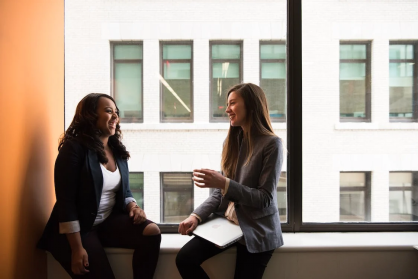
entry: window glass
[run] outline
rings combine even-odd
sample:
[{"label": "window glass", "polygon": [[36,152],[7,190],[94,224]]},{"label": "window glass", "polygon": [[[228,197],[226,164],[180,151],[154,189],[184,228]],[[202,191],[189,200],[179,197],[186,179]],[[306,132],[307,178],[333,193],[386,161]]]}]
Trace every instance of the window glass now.
[{"label": "window glass", "polygon": [[414,184],[414,173],[410,172],[391,172],[389,176],[389,220],[395,222],[399,222],[418,221],[418,201],[417,190],[418,186]]},{"label": "window glass", "polygon": [[129,183],[131,191],[131,192],[137,203],[143,210],[144,208],[143,194],[144,184],[144,177],[143,173],[129,173]]},{"label": "window glass", "polygon": [[367,183],[366,173],[340,173],[340,222],[350,222],[369,221],[370,212],[368,206],[370,203],[369,191]]},{"label": "window glass", "polygon": [[162,94],[162,101],[161,122],[192,122],[192,96],[193,92],[192,83],[192,45],[170,45],[163,45],[162,76],[161,82]]},{"label": "window glass", "polygon": [[277,200],[280,218],[280,220],[283,224],[287,222],[287,176],[286,172],[281,172],[280,178],[279,181],[277,188]]},{"label": "window glass", "polygon": [[229,88],[241,82],[242,79],[241,74],[242,69],[241,44],[221,44],[211,43],[211,105],[211,112],[210,117],[211,121],[220,121],[227,122],[228,120],[226,112],[225,113],[227,100],[226,94]]},{"label": "window glass", "polygon": [[260,46],[260,58],[263,59],[286,59],[286,48],[285,44],[265,44]]},{"label": "window glass", "polygon": [[113,67],[114,85],[113,87],[115,100],[118,106],[120,114],[121,122],[140,122],[143,116],[142,99],[142,45],[118,45],[114,45]]},{"label": "window glass", "polygon": [[396,45],[392,44],[389,48],[389,55],[390,59],[389,68],[389,95],[390,109],[389,114],[392,120],[403,118],[407,118],[412,119],[414,116],[414,78],[418,75],[414,72],[415,64],[413,52],[414,46],[412,45]]},{"label": "window glass", "polygon": [[193,192],[192,173],[161,173],[162,183],[162,187],[163,193],[162,197],[163,203],[162,223],[178,223],[182,221],[190,215],[193,210],[194,206]]}]

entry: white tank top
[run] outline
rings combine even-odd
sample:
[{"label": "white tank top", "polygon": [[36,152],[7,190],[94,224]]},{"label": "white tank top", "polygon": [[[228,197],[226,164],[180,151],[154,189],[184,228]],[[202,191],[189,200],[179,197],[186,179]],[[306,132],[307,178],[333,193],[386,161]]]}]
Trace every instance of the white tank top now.
[{"label": "white tank top", "polygon": [[101,163],[100,165],[102,170],[103,178],[103,187],[99,206],[97,215],[95,220],[94,225],[97,225],[101,223],[111,214],[113,207],[115,203],[115,197],[121,183],[121,176],[118,168],[116,164],[116,169],[114,172],[107,170]]}]

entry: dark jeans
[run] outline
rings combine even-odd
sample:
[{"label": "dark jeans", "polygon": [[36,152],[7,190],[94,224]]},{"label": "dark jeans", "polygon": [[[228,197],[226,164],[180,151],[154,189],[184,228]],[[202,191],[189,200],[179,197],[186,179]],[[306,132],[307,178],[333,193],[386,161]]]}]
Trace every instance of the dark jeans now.
[{"label": "dark jeans", "polygon": [[115,278],[103,247],[113,247],[135,249],[132,261],[133,274],[135,279],[144,278],[153,278],[158,259],[161,239],[161,235],[145,236],[142,233],[146,226],[152,222],[148,220],[141,224],[137,225],[133,225],[132,221],[127,214],[114,214],[112,213],[104,222],[96,226],[88,233],[81,235],[83,247],[87,252],[90,272],[84,275],[74,275],[71,270],[71,249],[65,235],[61,234],[52,239],[49,244],[48,250],[63,267],[72,278],[94,279],[113,279]]},{"label": "dark jeans", "polygon": [[262,278],[263,275],[268,263],[272,256],[274,250],[272,250],[260,253],[250,253],[244,245],[237,243],[223,249],[217,248],[215,245],[208,241],[198,237],[195,237],[182,247],[177,256],[176,261],[177,267],[183,279],[192,279],[209,278],[200,265],[206,260],[232,247],[237,247],[237,254],[234,279],[245,279],[249,278],[253,279]]}]

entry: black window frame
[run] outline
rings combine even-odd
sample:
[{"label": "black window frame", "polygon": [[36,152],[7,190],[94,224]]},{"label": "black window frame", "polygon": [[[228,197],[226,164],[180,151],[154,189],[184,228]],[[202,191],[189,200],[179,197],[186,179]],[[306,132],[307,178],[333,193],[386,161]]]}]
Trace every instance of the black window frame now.
[{"label": "black window frame", "polygon": [[[220,63],[228,61],[229,62],[238,62],[240,66],[239,77],[241,84],[243,81],[243,40],[210,40],[209,43],[209,100],[209,123],[224,123],[229,122],[228,117],[213,117],[212,104],[212,91],[213,67],[213,63]],[[212,59],[212,45],[240,45],[240,59]],[[225,99],[225,104],[227,102]]]},{"label": "black window frame", "polygon": [[[261,46],[264,45],[285,45],[286,47],[286,41],[280,40],[274,40],[268,41],[260,40],[259,45],[259,78],[260,84],[261,86],[262,74],[262,63],[282,63],[286,64],[286,59],[262,59],[261,56]],[[283,117],[272,117],[270,116],[271,121],[274,122],[285,123],[286,121],[286,115]]]},{"label": "black window frame", "polygon": [[[164,209],[165,211],[164,197],[164,193],[167,192],[186,192],[190,191],[188,189],[180,188],[172,188],[169,190],[165,190],[163,176],[166,174],[191,174],[191,176],[193,176],[193,172],[160,172],[160,207],[161,205],[160,212],[160,218],[161,222],[160,226],[164,226],[164,232],[168,231],[173,233],[172,229],[177,229],[176,233],[177,231],[178,233],[178,224],[170,224],[172,223],[165,224]],[[193,201],[193,204],[191,205],[192,211],[190,212],[191,214],[194,208],[194,187],[195,187],[193,182],[191,182],[191,186],[190,190]]]},{"label": "black window frame", "polygon": [[[341,171],[340,174],[343,173],[359,173],[364,174],[364,187],[357,186],[349,187],[346,186],[342,187],[341,184],[341,180],[340,183],[340,195],[341,193],[342,192],[364,192],[364,211],[365,215],[364,217],[364,221],[360,221],[363,222],[370,222],[371,220],[371,172],[357,171]],[[341,221],[339,222],[346,223],[346,221]],[[341,200],[340,198],[340,202],[341,204]],[[340,217],[341,219],[341,215],[340,213]],[[341,211],[341,206],[340,209]]]},{"label": "black window frame", "polygon": [[389,41],[389,45],[413,45],[414,51],[413,49],[414,59],[389,59],[389,63],[414,63],[413,72],[414,70],[413,81],[413,87],[412,92],[413,96],[412,100],[413,114],[413,118],[401,117],[390,117],[390,103],[389,106],[389,116],[390,122],[418,122],[418,41],[413,41],[409,40],[405,41],[399,41]]},{"label": "black window frame", "polygon": [[[143,123],[144,119],[144,92],[143,67],[144,69],[143,62],[143,42],[141,41],[124,42],[120,41],[111,41],[110,44],[111,60],[110,58],[111,66],[111,76],[110,80],[111,84],[111,95],[115,100],[117,94],[115,88],[115,60],[118,63],[141,63],[141,102],[142,108],[140,117],[119,117],[121,123]],[[138,45],[142,46],[142,59],[118,59],[114,59],[114,50],[116,45]]]},{"label": "black window frame", "polygon": [[[366,59],[343,59],[339,58],[339,65],[342,63],[365,63],[366,67],[366,77],[365,84],[366,82],[365,95],[365,117],[341,117],[341,112],[339,108],[339,116],[340,122],[371,122],[371,41],[340,41],[339,46],[344,45],[366,45]],[[340,99],[339,107],[341,103],[341,87],[339,87],[339,92]]]},{"label": "black window frame", "polygon": [[[164,117],[163,112],[163,103],[164,105],[163,96],[163,90],[164,86],[160,81],[160,123],[193,123],[194,121],[194,74],[193,76],[194,68],[194,64],[193,66],[194,59],[193,40],[165,41],[164,40],[159,42],[160,52],[160,75],[164,78],[164,64],[166,61],[170,61],[170,63],[190,63],[190,90],[191,88],[190,97],[190,117]],[[163,45],[191,45],[191,59],[177,59],[173,60],[169,59],[163,59]]]},{"label": "black window frame", "polygon": [[[143,186],[141,191],[136,190],[131,188],[131,184],[130,186],[130,190],[132,194],[137,193],[142,193],[142,204],[138,204],[138,200],[137,202],[138,206],[140,206],[143,210],[144,208],[145,203],[144,194],[144,190],[145,186],[144,181],[144,172],[142,172],[130,171],[129,173],[129,177],[132,174],[142,174],[143,180]],[[131,177],[127,178],[130,179],[130,178]]]}]

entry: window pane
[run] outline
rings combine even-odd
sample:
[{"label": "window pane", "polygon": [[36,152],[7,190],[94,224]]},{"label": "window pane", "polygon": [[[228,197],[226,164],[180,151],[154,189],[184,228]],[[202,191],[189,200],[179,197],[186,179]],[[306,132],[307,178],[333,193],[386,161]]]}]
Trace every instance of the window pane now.
[{"label": "window pane", "polygon": [[120,118],[142,118],[142,63],[114,63],[115,71],[115,100],[120,111]]},{"label": "window pane", "polygon": [[281,173],[279,181],[277,188],[277,202],[279,211],[280,219],[281,223],[286,223],[287,221],[287,176],[286,172],[281,172]]},{"label": "window pane", "polygon": [[366,77],[365,63],[340,63],[340,117],[366,117],[366,86],[365,75]]},{"label": "window pane", "polygon": [[340,48],[340,59],[366,59],[367,57],[367,50],[366,45],[341,45]]},{"label": "window pane", "polygon": [[418,203],[417,196],[418,192],[417,190],[418,186],[413,183],[414,180],[412,172],[391,172],[389,176],[389,220],[394,222],[398,221],[402,222],[409,221],[418,221]]},{"label": "window pane", "polygon": [[144,180],[143,173],[129,173],[129,183],[131,191],[131,192],[137,203],[141,208],[144,208],[143,197]]},{"label": "window pane", "polygon": [[163,48],[163,59],[191,59],[192,53],[192,46],[190,45],[164,45]]},{"label": "window pane", "polygon": [[282,44],[268,44],[264,45],[261,45],[260,48],[260,58],[263,59],[286,59],[286,45]]},{"label": "window pane", "polygon": [[363,173],[340,173],[340,186],[343,187],[364,187],[365,185],[365,174]]},{"label": "window pane", "polygon": [[[192,80],[191,82],[192,75],[191,71],[192,67],[191,55],[192,51],[191,45],[163,45],[163,71],[162,75],[164,79],[162,83],[162,120],[167,119],[174,119],[176,118],[186,120],[192,120]],[[184,60],[188,60],[191,62],[184,62]],[[182,61],[177,62],[180,58]]]},{"label": "window pane", "polygon": [[115,45],[114,48],[114,59],[142,59],[142,45]]},{"label": "window pane", "polygon": [[414,58],[413,51],[414,48],[413,45],[390,45],[389,48],[389,58],[392,59],[412,59]]},{"label": "window pane", "polygon": [[213,63],[212,75],[213,75],[211,87],[212,89],[212,117],[227,117],[226,112],[225,114],[227,99],[226,95],[228,90],[233,86],[240,83],[239,72],[240,72],[239,67],[240,67],[239,63],[233,63],[226,62],[222,63]]},{"label": "window pane", "polygon": [[413,85],[414,67],[413,63],[389,63],[389,70],[390,102],[390,117],[413,117]]},{"label": "window pane", "polygon": [[365,196],[364,192],[360,191],[345,191],[340,193],[340,221],[345,222],[352,222],[365,221],[365,203],[364,205]]},{"label": "window pane", "polygon": [[240,59],[241,57],[241,47],[238,45],[212,45],[212,59]]},{"label": "window pane", "polygon": [[268,102],[270,117],[275,118],[284,118],[286,114],[286,65],[283,63],[261,63],[261,74],[260,87],[264,90]]},{"label": "window pane", "polygon": [[192,173],[162,173],[163,195],[163,202],[164,210],[162,219],[163,223],[178,223],[188,217],[192,211],[194,206],[193,196],[193,192]]}]

